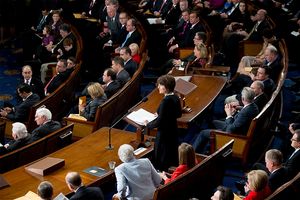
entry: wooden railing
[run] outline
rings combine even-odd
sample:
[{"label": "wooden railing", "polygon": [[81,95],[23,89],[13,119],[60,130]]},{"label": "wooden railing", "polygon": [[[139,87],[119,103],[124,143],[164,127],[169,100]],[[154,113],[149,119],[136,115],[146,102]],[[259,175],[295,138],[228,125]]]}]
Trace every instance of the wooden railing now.
[{"label": "wooden railing", "polygon": [[72,137],[73,123],[60,129],[44,137],[25,146],[8,153],[0,156],[0,173],[3,173],[38,159],[44,156],[54,152],[57,150],[62,148],[67,145],[71,143]]}]

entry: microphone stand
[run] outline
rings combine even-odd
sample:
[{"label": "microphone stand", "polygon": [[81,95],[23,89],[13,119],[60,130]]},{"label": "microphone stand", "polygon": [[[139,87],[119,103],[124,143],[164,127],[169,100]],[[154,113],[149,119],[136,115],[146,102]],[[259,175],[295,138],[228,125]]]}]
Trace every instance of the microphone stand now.
[{"label": "microphone stand", "polygon": [[108,132],[109,134],[109,141],[108,146],[105,147],[105,149],[109,150],[113,150],[114,148],[114,147],[111,143],[111,129],[115,126],[125,117],[131,112],[132,112],[132,110],[142,103],[147,101],[149,99],[146,97],[144,97],[141,101],[137,103],[134,107],[128,110],[122,117],[118,118],[117,119],[114,123],[112,123],[111,127],[110,127]]}]

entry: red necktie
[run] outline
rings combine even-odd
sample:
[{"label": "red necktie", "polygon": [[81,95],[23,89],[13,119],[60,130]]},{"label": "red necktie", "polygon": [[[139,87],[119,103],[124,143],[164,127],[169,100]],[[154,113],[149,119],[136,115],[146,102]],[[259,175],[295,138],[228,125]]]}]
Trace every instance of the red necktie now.
[{"label": "red necktie", "polygon": [[47,93],[47,89],[50,84],[56,76],[55,74],[47,84],[44,89],[45,93],[46,95]]}]

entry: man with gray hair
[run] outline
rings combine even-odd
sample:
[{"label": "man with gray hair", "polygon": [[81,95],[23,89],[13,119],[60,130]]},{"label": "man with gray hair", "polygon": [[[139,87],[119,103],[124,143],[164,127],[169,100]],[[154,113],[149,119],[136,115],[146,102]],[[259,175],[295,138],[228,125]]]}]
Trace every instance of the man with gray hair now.
[{"label": "man with gray hair", "polygon": [[136,159],[134,155],[134,150],[132,146],[128,144],[124,144],[119,147],[118,154],[120,159],[123,163],[115,168],[115,173],[117,181],[117,189],[118,193],[116,193],[113,197],[120,199],[152,199],[156,188],[159,186],[162,179],[156,171],[149,159],[147,158]]},{"label": "man with gray hair", "polygon": [[[230,103],[225,105],[224,109],[226,114],[226,118],[225,121],[221,120],[214,120],[213,123],[215,129],[221,130],[229,133],[233,133],[241,135],[246,135],[251,122],[254,117],[258,115],[259,111],[255,103],[253,103],[255,95],[254,91],[249,87],[244,87],[241,93],[241,97],[243,105],[244,105],[242,109],[238,112],[236,106]],[[198,136],[193,144],[193,147],[197,153],[206,153],[206,147],[208,147],[209,140],[210,136],[210,129],[205,129],[207,130],[202,130]]]},{"label": "man with gray hair", "polygon": [[65,179],[66,183],[67,184],[69,189],[75,193],[70,199],[71,200],[85,200],[89,199],[94,200],[104,200],[104,197],[102,191],[99,187],[87,187],[83,185],[82,180],[79,173],[77,172],[70,172],[66,175]]},{"label": "man with gray hair", "polygon": [[270,188],[273,192],[283,184],[288,181],[288,177],[286,168],[283,167],[283,156],[282,154],[279,150],[275,149],[271,149],[267,151],[265,155],[265,159],[266,167],[270,173],[269,178],[269,183],[268,183]]},{"label": "man with gray hair", "polygon": [[[254,101],[253,101],[257,106],[260,112],[266,104],[268,100],[268,96],[264,93],[264,83],[261,81],[257,80],[253,82],[250,87],[254,92],[255,94]],[[225,104],[229,104],[229,103],[237,107],[241,107],[242,109],[241,102],[241,96],[239,95],[234,95],[230,96],[225,99]]]},{"label": "man with gray hair", "polygon": [[16,122],[12,124],[12,134],[13,140],[3,146],[6,148],[6,152],[10,152],[22,147],[29,143],[30,137],[30,135],[28,134],[26,126],[22,123],[18,122]]},{"label": "man with gray hair", "polygon": [[61,124],[59,122],[55,121],[52,120],[52,114],[50,110],[46,108],[42,107],[36,110],[35,118],[36,124],[37,122],[38,127],[32,131],[31,138],[31,142],[35,141],[61,128]]}]

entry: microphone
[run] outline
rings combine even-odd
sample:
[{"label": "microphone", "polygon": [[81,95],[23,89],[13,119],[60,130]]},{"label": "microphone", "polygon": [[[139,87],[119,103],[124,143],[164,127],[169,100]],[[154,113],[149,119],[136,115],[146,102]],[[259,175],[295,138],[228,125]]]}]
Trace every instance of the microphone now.
[{"label": "microphone", "polygon": [[125,117],[131,112],[134,110],[132,109],[134,109],[142,103],[148,101],[148,97],[147,96],[145,97],[134,106],[130,109],[123,115],[121,116],[123,117],[117,118],[115,119],[110,127],[108,132],[109,134],[109,139],[108,146],[105,147],[105,149],[109,150],[113,150],[114,148],[112,144],[111,143],[111,129],[115,126]]}]

